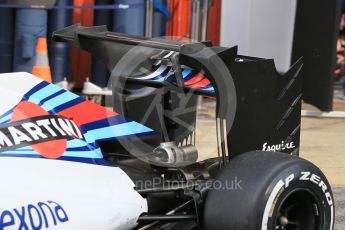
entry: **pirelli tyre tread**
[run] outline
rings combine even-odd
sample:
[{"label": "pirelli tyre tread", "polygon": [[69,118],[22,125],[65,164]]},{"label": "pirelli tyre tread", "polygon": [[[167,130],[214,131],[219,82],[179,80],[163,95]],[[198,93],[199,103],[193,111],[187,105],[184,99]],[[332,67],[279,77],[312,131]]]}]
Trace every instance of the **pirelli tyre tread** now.
[{"label": "pirelli tyre tread", "polygon": [[[286,154],[269,152],[256,151],[243,154],[236,157],[218,174],[215,182],[215,186],[209,192],[205,202],[203,223],[204,229],[216,229],[253,230],[292,229],[311,230],[315,229],[326,230],[332,230],[334,223],[334,203],[333,196],[330,185],[321,170],[311,163],[303,159]],[[297,226],[289,226],[293,224]],[[283,228],[278,227],[282,225]]]}]

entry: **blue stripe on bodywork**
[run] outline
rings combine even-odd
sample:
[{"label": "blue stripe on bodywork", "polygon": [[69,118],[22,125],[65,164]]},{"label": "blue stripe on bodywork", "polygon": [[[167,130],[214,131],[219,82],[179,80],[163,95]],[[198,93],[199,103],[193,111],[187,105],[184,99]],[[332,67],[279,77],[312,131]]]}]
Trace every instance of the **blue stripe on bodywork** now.
[{"label": "blue stripe on bodywork", "polygon": [[[101,158],[91,158],[73,157],[68,157],[70,156],[64,157],[64,156],[58,159],[59,160],[70,161],[74,162],[83,163],[93,164],[103,166],[109,166],[116,167],[113,165],[109,162]],[[35,155],[35,154],[30,155],[12,154],[9,152],[10,153],[5,152],[7,153],[2,153],[1,152],[0,157],[17,157],[32,158],[50,160],[55,160],[53,159],[48,159],[43,157],[39,155]]]},{"label": "blue stripe on bodywork", "polygon": [[45,102],[41,107],[47,111],[53,110],[53,109],[58,107],[64,104],[74,100],[80,97],[77,95],[66,91],[66,92],[57,96]]},{"label": "blue stripe on bodywork", "polygon": [[[63,153],[62,157],[61,157],[57,159],[61,159],[63,157],[71,157],[90,158],[103,158],[103,156],[101,151],[98,147],[97,149],[86,149],[88,150],[82,149],[73,151],[67,150],[67,151]],[[24,149],[19,149],[17,150],[12,150],[1,153],[0,154],[0,155],[4,154],[15,155],[20,155],[24,156],[31,155],[36,155],[40,156],[40,154],[34,150],[32,149],[22,150]]]},{"label": "blue stripe on bodywork", "polygon": [[[88,151],[99,150],[99,148],[97,144],[93,143],[88,143],[83,140],[77,139],[72,139],[67,142],[67,145],[66,152],[79,152]],[[13,152],[23,153],[27,152],[32,154],[34,151],[36,154],[36,151],[31,148],[33,147],[29,146],[26,146],[10,151]]]},{"label": "blue stripe on bodywork", "polygon": [[84,133],[84,137],[88,140],[92,139],[101,140],[105,139],[114,138],[115,139],[119,137],[131,135],[135,135],[139,133],[151,133],[154,131],[153,130],[147,127],[136,122],[127,122],[129,123],[125,123],[107,127],[102,128],[88,131],[89,132]]},{"label": "blue stripe on bodywork", "polygon": [[14,108],[12,108],[12,109],[1,115],[0,118],[1,119],[8,116],[9,114],[10,116],[13,112]]},{"label": "blue stripe on bodywork", "polygon": [[11,118],[13,113],[12,114],[12,110],[11,113],[8,114],[8,115],[1,118],[0,119],[0,123],[8,123],[9,122]]},{"label": "blue stripe on bodywork", "polygon": [[192,71],[191,69],[184,69],[182,73],[184,77],[188,76]]},{"label": "blue stripe on bodywork", "polygon": [[87,151],[81,150],[83,151],[71,151],[69,150],[64,153],[59,159],[63,158],[64,157],[72,157],[89,158],[103,158],[103,156],[99,148],[97,149]]},{"label": "blue stripe on bodywork", "polygon": [[162,73],[157,76],[154,77],[149,80],[151,80],[160,82],[164,81],[164,80],[166,76],[167,75],[168,75],[171,69],[171,67],[167,67]]},{"label": "blue stripe on bodywork", "polygon": [[45,86],[31,95],[27,100],[36,104],[40,104],[42,100],[43,100],[61,90],[61,89],[56,86],[52,84],[50,84]]},{"label": "blue stripe on bodywork", "polygon": [[31,146],[24,146],[26,147],[22,147],[15,150],[16,151],[34,151]]},{"label": "blue stripe on bodywork", "polygon": [[98,148],[98,145],[94,143],[88,143],[82,140],[76,139],[72,139],[67,142],[67,149],[71,149],[84,147],[88,147],[93,149]]},{"label": "blue stripe on bodywork", "polygon": [[62,94],[67,91],[63,90],[61,90],[47,97],[39,102],[39,105],[43,105],[46,101],[50,101],[49,100]]},{"label": "blue stripe on bodywork", "polygon": [[75,99],[68,102],[60,105],[56,107],[49,111],[47,111],[51,114],[56,114],[66,109],[81,103],[85,101],[86,100],[82,98],[77,96]]},{"label": "blue stripe on bodywork", "polygon": [[30,97],[32,95],[41,89],[48,85],[49,85],[49,83],[45,81],[43,81],[41,82],[34,87],[23,96],[23,100],[28,100]]}]

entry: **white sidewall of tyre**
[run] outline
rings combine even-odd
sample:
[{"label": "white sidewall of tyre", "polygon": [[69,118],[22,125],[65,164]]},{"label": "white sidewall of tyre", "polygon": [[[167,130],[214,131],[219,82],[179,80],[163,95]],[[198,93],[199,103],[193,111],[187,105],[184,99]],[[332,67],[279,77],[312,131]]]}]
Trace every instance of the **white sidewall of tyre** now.
[{"label": "white sidewall of tyre", "polygon": [[[274,201],[277,197],[282,188],[286,185],[285,184],[283,180],[281,180],[277,182],[277,183],[274,187],[269,197],[264,210],[262,222],[261,230],[268,230],[268,222],[270,213],[273,207]],[[333,230],[334,216],[334,205],[330,206],[331,219],[330,226],[330,230]]]}]

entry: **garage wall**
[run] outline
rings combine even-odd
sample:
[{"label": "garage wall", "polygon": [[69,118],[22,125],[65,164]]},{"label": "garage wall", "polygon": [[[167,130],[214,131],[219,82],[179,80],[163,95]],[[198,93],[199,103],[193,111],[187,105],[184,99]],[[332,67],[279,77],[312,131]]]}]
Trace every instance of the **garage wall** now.
[{"label": "garage wall", "polygon": [[267,58],[274,58],[279,71],[286,71],[290,66],[291,55],[293,36],[295,16],[297,0],[223,0],[222,5],[221,34],[221,46],[231,46],[238,45],[240,54],[245,55],[262,57]]}]

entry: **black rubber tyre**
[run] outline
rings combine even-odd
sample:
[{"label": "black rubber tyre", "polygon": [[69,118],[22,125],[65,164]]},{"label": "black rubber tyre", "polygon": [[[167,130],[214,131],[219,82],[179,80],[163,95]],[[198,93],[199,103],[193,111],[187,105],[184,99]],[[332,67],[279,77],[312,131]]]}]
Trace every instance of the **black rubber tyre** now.
[{"label": "black rubber tyre", "polygon": [[313,164],[305,160],[287,154],[257,151],[243,154],[236,157],[218,174],[212,188],[207,195],[205,203],[203,224],[205,229],[215,229],[220,230],[224,229],[241,230],[271,230],[275,229],[290,230],[332,230],[334,222],[334,203],[333,196],[330,185],[321,171]]}]

